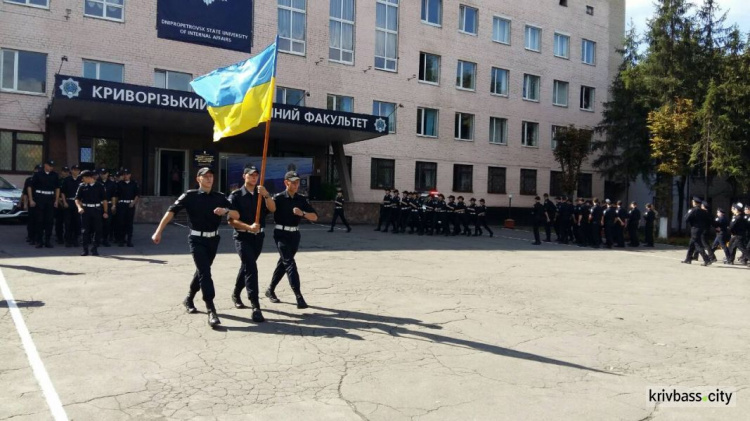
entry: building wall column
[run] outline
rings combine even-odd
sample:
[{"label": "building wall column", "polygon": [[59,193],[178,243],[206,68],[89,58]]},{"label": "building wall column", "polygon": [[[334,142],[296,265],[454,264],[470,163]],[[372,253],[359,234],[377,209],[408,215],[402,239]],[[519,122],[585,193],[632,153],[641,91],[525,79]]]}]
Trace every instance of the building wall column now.
[{"label": "building wall column", "polygon": [[345,199],[349,201],[354,201],[353,191],[345,154],[343,143],[339,141],[332,143],[335,166],[338,173],[341,186]]},{"label": "building wall column", "polygon": [[71,118],[66,118],[64,130],[65,136],[65,153],[66,151],[65,161],[66,165],[70,165],[79,164],[80,157],[79,152],[78,123],[77,119]]}]

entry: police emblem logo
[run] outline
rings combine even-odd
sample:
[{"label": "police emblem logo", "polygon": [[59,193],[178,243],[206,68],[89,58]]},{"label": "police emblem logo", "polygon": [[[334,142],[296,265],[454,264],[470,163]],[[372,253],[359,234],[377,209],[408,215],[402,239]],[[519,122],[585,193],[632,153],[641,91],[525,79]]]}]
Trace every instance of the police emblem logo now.
[{"label": "police emblem logo", "polygon": [[387,128],[387,124],[385,120],[382,118],[378,118],[375,123],[375,129],[380,133],[384,132]]},{"label": "police emblem logo", "polygon": [[71,99],[78,96],[80,94],[81,90],[79,83],[71,78],[62,81],[60,88],[62,95],[67,97]]}]

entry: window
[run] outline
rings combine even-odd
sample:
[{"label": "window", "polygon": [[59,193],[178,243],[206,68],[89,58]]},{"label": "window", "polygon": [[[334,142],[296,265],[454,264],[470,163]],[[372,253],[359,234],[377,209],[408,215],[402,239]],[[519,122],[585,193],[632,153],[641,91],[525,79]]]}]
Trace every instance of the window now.
[{"label": "window", "polygon": [[119,168],[121,164],[120,139],[82,137],[79,141],[79,162],[85,163],[86,162],[94,164],[98,168]]},{"label": "window", "polygon": [[557,135],[559,131],[559,130],[567,128],[564,126],[551,125],[551,149],[556,149],[557,145]]},{"label": "window", "polygon": [[84,16],[87,16],[122,21],[123,19],[124,0],[85,0]]},{"label": "window", "polygon": [[431,24],[439,26],[442,24],[442,0],[422,0],[421,9],[421,18],[422,22]]},{"label": "window", "polygon": [[306,0],[278,0],[278,34],[279,38],[278,49],[280,51],[301,55],[304,55],[306,51]]},{"label": "window", "polygon": [[276,93],[274,102],[283,104],[305,106],[305,97],[306,95],[304,90],[295,89],[278,86],[276,88]]},{"label": "window", "polygon": [[469,34],[475,35],[477,34],[478,16],[478,9],[464,5],[460,5],[459,12],[459,31]]},{"label": "window", "polygon": [[5,0],[6,2],[11,3],[22,5],[30,6],[34,7],[49,8],[49,0]]},{"label": "window", "polygon": [[530,169],[521,169],[520,174],[520,195],[528,195],[535,196],[537,193],[537,171]]},{"label": "window", "polygon": [[511,22],[510,20],[498,17],[493,17],[493,41],[501,43],[510,45],[511,41]]},{"label": "window", "polygon": [[420,53],[419,77],[419,81],[435,84],[439,84],[440,70],[440,56],[427,53]]},{"label": "window", "polygon": [[459,60],[457,65],[456,86],[457,88],[469,90],[475,90],[476,64],[474,63]]},{"label": "window", "polygon": [[525,28],[525,49],[533,51],[540,52],[541,48],[541,29],[537,27],[527,25]]},{"label": "window", "polygon": [[582,44],[582,61],[586,64],[595,65],[595,57],[596,43],[589,40],[583,39]]},{"label": "window", "polygon": [[123,76],[123,72],[124,66],[121,64],[93,61],[87,60],[83,60],[83,77],[86,78],[102,80],[122,83],[124,81]]},{"label": "window", "polygon": [[569,58],[569,45],[570,37],[559,33],[554,33],[554,56],[562,58]]},{"label": "window", "polygon": [[526,74],[524,75],[523,92],[523,99],[533,101],[539,101],[540,77],[532,75]]},{"label": "window", "polygon": [[559,0],[559,5],[562,6],[567,7],[567,0]]},{"label": "window", "polygon": [[490,144],[507,145],[507,119],[494,117],[490,117],[489,140]]},{"label": "window", "polygon": [[568,105],[568,91],[569,83],[567,82],[555,80],[553,83],[553,105],[567,107]]},{"label": "window", "polygon": [[562,185],[562,179],[563,173],[559,171],[550,171],[550,185],[549,192],[550,196],[562,196],[566,194],[563,190]]},{"label": "window", "polygon": [[522,145],[529,147],[537,147],[538,145],[539,124],[537,123],[523,121],[522,126]]},{"label": "window", "polygon": [[347,112],[353,112],[353,97],[337,95],[329,94],[327,96],[327,109],[330,110],[340,111]]},{"label": "window", "polygon": [[47,55],[42,53],[4,49],[0,49],[0,86],[1,90],[32,93],[46,93],[46,63]]},{"label": "window", "polygon": [[387,102],[373,101],[373,115],[384,117],[388,118],[388,127],[389,133],[396,133],[396,104]]},{"label": "window", "polygon": [[455,118],[454,135],[457,140],[473,140],[474,115],[459,112],[455,114]]},{"label": "window", "polygon": [[190,82],[192,79],[192,74],[157,69],[155,72],[155,87],[160,88],[184,91],[191,91]]},{"label": "window", "polygon": [[384,189],[386,188],[390,189],[394,188],[395,164],[395,160],[389,159],[385,159],[371,158],[371,189]]},{"label": "window", "polygon": [[417,108],[417,135],[431,137],[438,137],[438,110],[426,108]]},{"label": "window", "polygon": [[487,192],[491,194],[506,194],[506,168],[500,167],[488,167],[488,181]]},{"label": "window", "polygon": [[329,51],[329,60],[349,64],[353,64],[354,60],[354,27],[355,13],[354,0],[330,0],[330,9],[329,30],[330,34]]},{"label": "window", "polygon": [[508,94],[508,88],[509,72],[508,70],[492,67],[491,80],[491,93],[493,94],[507,96]]},{"label": "window", "polygon": [[580,105],[581,110],[594,111],[595,89],[594,87],[581,86]]},{"label": "window", "polygon": [[376,27],[375,50],[375,60],[374,65],[376,69],[386,70],[395,72],[397,70],[398,32],[398,12],[399,0],[377,0],[376,5]]},{"label": "window", "polygon": [[437,170],[437,163],[429,162],[423,162],[417,161],[415,169],[415,190],[420,191],[436,190]]},{"label": "window", "polygon": [[453,192],[473,192],[473,165],[468,165],[454,164],[453,177]]},{"label": "window", "polygon": [[592,6],[586,6],[586,14],[594,16],[594,7]]},{"label": "window", "polygon": [[34,167],[42,161],[43,153],[43,134],[37,133],[6,131],[0,131],[0,171],[19,172],[29,172],[33,171]]},{"label": "window", "polygon": [[[334,155],[331,154],[327,155],[326,168],[326,175],[325,179],[327,183],[335,186],[339,186],[343,184],[339,176],[338,168],[337,168]],[[345,157],[349,178],[351,181],[352,171],[352,156],[345,156]]]},{"label": "window", "polygon": [[579,174],[578,179],[578,183],[577,196],[580,197],[589,198],[593,196],[592,191],[592,174]]}]

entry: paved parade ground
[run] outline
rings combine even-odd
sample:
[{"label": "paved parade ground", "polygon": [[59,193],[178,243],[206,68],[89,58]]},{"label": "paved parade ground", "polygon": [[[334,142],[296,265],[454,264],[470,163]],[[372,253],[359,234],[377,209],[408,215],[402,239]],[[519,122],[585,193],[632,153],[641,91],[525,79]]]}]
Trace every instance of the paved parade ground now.
[{"label": "paved parade ground", "polygon": [[[183,227],[169,226],[159,247],[149,242],[155,225],[136,225],[134,248],[100,248],[101,257],[80,257],[78,248],[35,249],[24,242],[25,226],[0,224],[0,284],[4,282],[0,313],[0,420],[44,420],[59,416],[74,420],[172,419],[205,420],[747,420],[750,413],[750,269],[742,267],[683,265],[684,250],[665,246],[648,249],[594,250],[548,243],[532,247],[530,232],[496,230],[496,237],[424,237],[374,232],[371,226],[354,226],[354,231],[327,233],[322,225],[303,225],[301,249],[297,256],[303,291],[310,308],[298,311],[286,280],[276,289],[282,304],[260,300],[267,323],[252,323],[249,309],[234,309],[230,296],[239,264],[229,230],[225,228],[213,270],[221,328],[210,330],[199,294],[195,301],[201,313],[186,315],[181,304],[194,269]],[[686,391],[692,387],[733,392],[729,405],[698,402],[689,407],[673,407],[650,400],[650,391]],[[265,290],[278,257],[269,234],[259,261],[261,291]],[[10,290],[18,309],[7,301]]]}]

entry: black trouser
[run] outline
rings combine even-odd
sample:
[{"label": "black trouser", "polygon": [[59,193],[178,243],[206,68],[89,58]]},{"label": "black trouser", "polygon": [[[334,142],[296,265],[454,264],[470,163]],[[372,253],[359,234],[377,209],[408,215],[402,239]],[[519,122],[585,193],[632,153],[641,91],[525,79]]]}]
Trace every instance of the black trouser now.
[{"label": "black trouser", "polygon": [[66,199],[68,206],[65,210],[66,216],[66,221],[65,243],[69,245],[77,245],[79,236],[81,232],[81,218],[74,200]]},{"label": "black trouser", "polygon": [[258,275],[257,260],[262,251],[265,234],[263,233],[254,234],[248,233],[237,233],[235,240],[235,248],[241,260],[241,265],[237,276],[233,295],[239,297],[243,287],[246,289],[248,298],[253,308],[259,308],[259,298]]},{"label": "black trouser", "polygon": [[190,285],[189,295],[191,299],[201,290],[203,300],[209,310],[215,310],[213,303],[215,292],[211,272],[211,266],[215,258],[220,240],[220,236],[210,237],[202,237],[190,235],[188,238],[190,249],[196,268],[193,278]]},{"label": "black trouser", "polygon": [[654,244],[654,224],[652,223],[646,223],[645,226],[645,241],[646,245],[651,246],[655,245]]},{"label": "black trouser", "polygon": [[589,244],[590,232],[590,225],[581,221],[581,225],[576,225],[577,234],[577,238],[578,244],[584,246]]},{"label": "black trouser", "polygon": [[570,232],[569,219],[565,218],[558,219],[559,235],[559,240],[564,243],[567,244],[569,241]]},{"label": "black trouser", "polygon": [[728,260],[730,255],[727,245],[726,237],[723,233],[719,232],[716,236],[711,248],[711,254],[714,255],[714,250],[721,247],[725,255],[725,259]]},{"label": "black trouser", "polygon": [[602,240],[601,239],[601,223],[591,223],[590,226],[590,242],[591,246],[597,248],[601,247]]},{"label": "black trouser", "polygon": [[545,221],[541,221],[535,220],[533,226],[533,230],[535,241],[535,243],[540,243],[540,228],[542,224],[545,224],[545,228],[549,226],[549,223]]},{"label": "black trouser", "polygon": [[411,210],[408,208],[404,208],[400,210],[400,214],[399,227],[400,232],[404,233],[406,230],[407,225],[411,214]]},{"label": "black trouser", "polygon": [[605,223],[604,227],[605,237],[605,242],[606,246],[611,248],[614,243],[616,227],[614,223],[609,224]]},{"label": "black trouser", "polygon": [[128,203],[118,203],[116,215],[117,217],[117,237],[115,241],[132,243],[133,229],[133,223],[135,212],[135,208],[130,206]]},{"label": "black trouser", "polygon": [[409,216],[407,224],[409,228],[409,233],[413,233],[416,231],[420,233],[423,231],[420,225],[420,220],[419,213],[416,209],[409,212]]},{"label": "black trouser", "polygon": [[434,211],[425,211],[422,215],[422,223],[421,223],[423,230],[427,232],[428,234],[432,234],[432,233],[434,226]]},{"label": "black trouser", "polygon": [[112,229],[113,225],[116,223],[112,221],[113,218],[111,206],[111,203],[108,202],[108,218],[103,219],[102,231],[102,243],[108,243]]},{"label": "black trouser", "polygon": [[614,229],[614,239],[618,246],[619,247],[624,247],[625,245],[624,232],[624,226],[620,224],[616,223],[615,222]]},{"label": "black trouser", "polygon": [[344,215],[344,211],[343,208],[335,208],[330,228],[332,231],[339,217],[348,230],[350,227]]},{"label": "black trouser", "polygon": [[36,204],[35,217],[35,224],[36,244],[49,243],[52,235],[53,226],[54,220],[54,197],[52,197],[53,200],[35,200]]},{"label": "black trouser", "polygon": [[748,252],[745,246],[745,237],[737,235],[732,235],[730,240],[728,250],[729,248],[729,255],[727,259],[728,261],[733,263],[736,257],[736,252],[739,248],[744,258],[748,258]]},{"label": "black trouser", "polygon": [[551,241],[551,235],[552,227],[554,223],[554,215],[550,220],[545,222],[545,227],[546,241]]},{"label": "black trouser", "polygon": [[464,213],[462,214],[458,214],[458,217],[461,224],[463,228],[463,234],[466,235],[471,235],[471,231],[469,225],[469,215]]},{"label": "black trouser", "polygon": [[84,204],[84,213],[80,214],[82,231],[82,245],[84,250],[88,250],[90,245],[92,244],[92,236],[93,238],[93,244],[92,248],[95,249],[99,246],[102,236],[102,226],[103,212],[101,207],[86,207]]},{"label": "black trouser", "polygon": [[388,231],[390,226],[392,226],[392,232],[398,232],[398,224],[400,216],[400,210],[397,208],[391,208],[389,214],[389,218],[386,223],[384,231]]},{"label": "black trouser", "polygon": [[380,230],[383,223],[387,226],[390,216],[390,208],[381,205],[380,210],[377,229]]},{"label": "black trouser", "polygon": [[269,288],[273,292],[286,273],[291,288],[296,296],[301,296],[300,284],[300,280],[296,263],[295,258],[300,242],[301,236],[299,231],[290,232],[276,229],[274,232],[274,240],[280,256],[273,274]]},{"label": "black trouser", "polygon": [[64,231],[65,227],[65,221],[66,213],[63,205],[58,203],[58,207],[54,211],[54,215],[55,231],[56,239],[58,243],[62,243],[64,241],[65,233]]},{"label": "black trouser", "polygon": [[29,206],[27,210],[27,236],[30,242],[36,242],[36,230],[37,232],[36,223],[36,207],[31,207]]},{"label": "black trouser", "polygon": [[628,225],[629,237],[630,245],[636,247],[640,245],[640,242],[638,236],[638,223],[631,223]]},{"label": "black trouser", "polygon": [[687,261],[691,261],[694,251],[697,251],[706,263],[710,260],[705,250],[705,247],[703,243],[703,230],[695,229],[691,229],[691,237],[686,258]]},{"label": "black trouser", "polygon": [[488,225],[486,221],[486,216],[477,216],[477,221],[475,227],[475,233],[482,234],[482,230],[481,227],[483,227],[488,231],[490,235],[494,235],[493,231],[491,229]]}]

